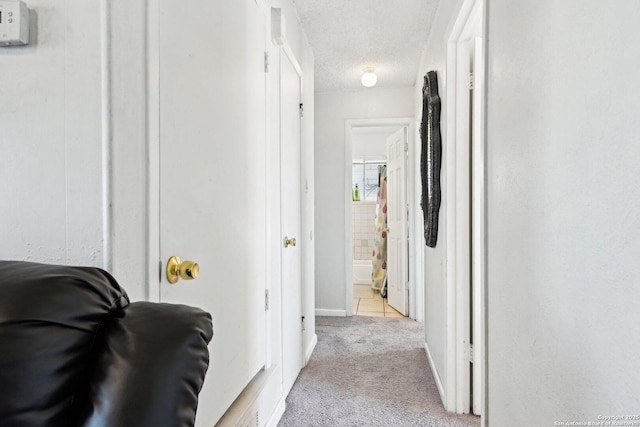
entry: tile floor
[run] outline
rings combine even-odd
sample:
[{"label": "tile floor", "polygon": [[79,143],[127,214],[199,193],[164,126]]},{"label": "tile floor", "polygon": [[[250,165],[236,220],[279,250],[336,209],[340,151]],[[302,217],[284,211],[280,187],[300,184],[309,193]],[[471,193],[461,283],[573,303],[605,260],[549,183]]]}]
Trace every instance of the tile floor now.
[{"label": "tile floor", "polygon": [[387,304],[387,299],[382,299],[377,291],[372,290],[369,285],[359,285],[353,284],[353,314],[359,316],[382,317],[405,317]]}]

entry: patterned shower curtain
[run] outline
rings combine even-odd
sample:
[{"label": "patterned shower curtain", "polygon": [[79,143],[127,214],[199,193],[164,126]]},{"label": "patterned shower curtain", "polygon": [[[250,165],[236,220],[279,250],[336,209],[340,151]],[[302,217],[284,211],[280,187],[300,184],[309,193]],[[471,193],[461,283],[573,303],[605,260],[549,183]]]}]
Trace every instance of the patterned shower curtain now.
[{"label": "patterned shower curtain", "polygon": [[379,185],[376,210],[375,227],[375,240],[374,249],[372,255],[372,263],[373,267],[371,288],[375,290],[379,290],[383,295],[387,271],[387,171],[386,166],[381,166],[379,172]]}]

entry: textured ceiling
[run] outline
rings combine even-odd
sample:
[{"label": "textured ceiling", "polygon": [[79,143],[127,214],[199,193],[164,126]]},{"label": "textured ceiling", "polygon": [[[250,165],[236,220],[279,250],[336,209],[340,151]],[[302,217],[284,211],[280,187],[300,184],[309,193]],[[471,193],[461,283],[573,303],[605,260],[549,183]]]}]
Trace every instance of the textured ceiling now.
[{"label": "textured ceiling", "polygon": [[362,88],[360,80],[364,67],[373,66],[378,77],[377,86],[410,86],[414,84],[422,51],[425,45],[439,0],[293,0],[303,27],[315,55],[315,87],[317,92]]}]

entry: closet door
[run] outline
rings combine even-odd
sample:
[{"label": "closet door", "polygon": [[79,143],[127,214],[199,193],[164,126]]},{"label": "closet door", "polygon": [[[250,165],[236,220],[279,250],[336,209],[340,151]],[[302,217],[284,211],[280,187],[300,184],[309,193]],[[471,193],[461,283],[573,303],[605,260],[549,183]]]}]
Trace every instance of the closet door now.
[{"label": "closet door", "polygon": [[280,107],[281,137],[280,141],[281,157],[281,229],[283,234],[282,241],[282,293],[283,387],[285,397],[293,385],[303,365],[302,338],[302,308],[301,245],[304,240],[301,235],[301,211],[300,158],[301,154],[300,117],[300,77],[288,56],[281,50],[280,57]]},{"label": "closet door", "polygon": [[[162,265],[160,301],[198,306],[212,314],[214,335],[210,345],[210,365],[198,405],[197,426],[213,426],[265,363],[266,209],[266,126],[264,54],[266,43],[266,16],[253,0],[192,0],[187,4],[179,1],[159,0],[159,44],[160,234],[160,254]],[[193,280],[180,280],[171,285],[165,274],[167,262],[173,256],[199,263],[199,276]]]}]

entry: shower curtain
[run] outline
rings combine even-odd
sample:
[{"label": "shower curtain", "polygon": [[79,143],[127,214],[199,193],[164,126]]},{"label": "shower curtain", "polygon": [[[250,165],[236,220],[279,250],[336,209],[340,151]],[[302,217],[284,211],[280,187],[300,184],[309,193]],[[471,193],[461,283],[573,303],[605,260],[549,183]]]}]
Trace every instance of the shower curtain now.
[{"label": "shower curtain", "polygon": [[382,296],[384,296],[385,290],[384,286],[386,281],[387,267],[387,174],[386,166],[381,166],[379,170],[379,185],[376,210],[375,226],[374,249],[372,255],[372,263],[373,267],[371,288],[380,291]]}]

